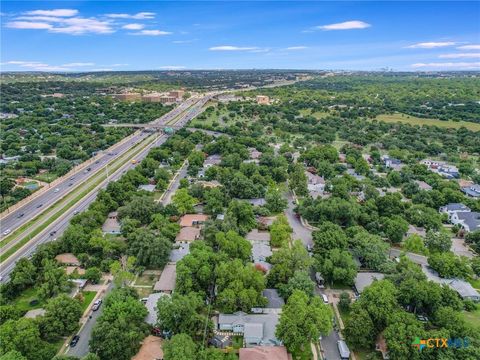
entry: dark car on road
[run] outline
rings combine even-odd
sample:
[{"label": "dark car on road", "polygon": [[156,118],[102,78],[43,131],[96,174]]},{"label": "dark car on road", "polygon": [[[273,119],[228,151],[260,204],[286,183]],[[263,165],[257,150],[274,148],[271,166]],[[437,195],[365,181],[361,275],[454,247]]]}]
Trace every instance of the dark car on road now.
[{"label": "dark car on road", "polygon": [[75,347],[77,344],[80,338],[80,336],[79,335],[75,335],[75,337],[74,335],[70,343],[70,347]]}]

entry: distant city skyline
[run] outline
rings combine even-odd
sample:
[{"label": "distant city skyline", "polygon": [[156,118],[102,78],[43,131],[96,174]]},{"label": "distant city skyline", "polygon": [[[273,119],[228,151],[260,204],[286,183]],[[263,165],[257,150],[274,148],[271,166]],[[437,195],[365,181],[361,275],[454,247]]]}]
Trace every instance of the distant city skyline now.
[{"label": "distant city skyline", "polygon": [[344,2],[234,2],[98,1],[3,1],[1,17],[1,71],[100,71],[230,69],[378,70],[385,68],[401,71],[461,70],[480,70],[480,2],[416,2],[366,1]]}]

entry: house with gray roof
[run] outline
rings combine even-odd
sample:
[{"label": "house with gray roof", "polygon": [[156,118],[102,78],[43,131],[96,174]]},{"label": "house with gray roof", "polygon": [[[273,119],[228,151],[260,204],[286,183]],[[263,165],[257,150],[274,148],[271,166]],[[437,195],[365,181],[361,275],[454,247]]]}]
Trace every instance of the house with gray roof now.
[{"label": "house with gray roof", "polygon": [[451,219],[451,217],[454,213],[463,212],[470,212],[471,210],[470,208],[465,205],[461,203],[451,203],[439,208],[439,212],[448,214],[449,219]]},{"label": "house with gray roof", "polygon": [[380,273],[372,272],[358,272],[356,277],[355,280],[355,287],[358,293],[361,294],[364,290],[365,288],[369,286],[375,281],[376,281],[384,279],[384,274]]},{"label": "house with gray roof", "polygon": [[451,215],[450,220],[453,224],[461,226],[464,230],[468,232],[472,232],[480,229],[480,212],[456,212]]},{"label": "house with gray roof", "polygon": [[147,185],[140,185],[138,186],[138,190],[141,190],[149,192],[154,192],[156,188],[155,185],[149,184],[145,184]]},{"label": "house with gray roof", "polygon": [[102,227],[102,231],[104,234],[108,234],[117,235],[121,233],[121,226],[119,221],[118,220],[118,213],[116,212],[110,212],[108,215],[106,220]]},{"label": "house with gray roof", "polygon": [[283,299],[279,294],[277,290],[278,289],[264,289],[262,293],[263,296],[267,298],[268,302],[268,303],[265,307],[265,308],[274,309],[281,309],[285,303]]},{"label": "house with gray roof", "polygon": [[463,187],[462,190],[468,197],[479,198],[480,198],[480,185],[478,184],[474,184],[472,185],[467,187]]},{"label": "house with gray roof", "polygon": [[155,326],[157,322],[157,304],[159,300],[162,296],[168,296],[167,294],[163,293],[153,293],[148,296],[146,303],[145,304],[145,305],[148,311],[148,313],[145,319],[145,321],[149,324],[153,326]]},{"label": "house with gray roof", "polygon": [[190,251],[189,246],[190,248],[190,243],[185,243],[175,242],[173,246],[169,256],[169,260],[170,262],[175,263],[181,260],[187,255],[188,255]]},{"label": "house with gray roof", "polygon": [[271,256],[272,254],[271,248],[269,244],[266,243],[254,242],[252,246],[251,251],[252,261],[253,261],[255,265],[260,265],[266,270],[270,270],[272,266],[271,264],[267,262],[267,258]]},{"label": "house with gray roof", "polygon": [[276,338],[275,333],[276,327],[279,321],[279,314],[272,313],[262,314],[247,314],[243,312],[237,312],[232,314],[219,314],[217,326],[219,331],[229,331],[242,334],[246,343],[246,347],[256,346],[272,346],[281,345],[281,341]]},{"label": "house with gray roof", "polygon": [[464,300],[480,301],[480,295],[477,290],[475,290],[471,284],[463,280],[457,279],[453,279],[449,284],[450,287],[458,293],[460,297]]}]

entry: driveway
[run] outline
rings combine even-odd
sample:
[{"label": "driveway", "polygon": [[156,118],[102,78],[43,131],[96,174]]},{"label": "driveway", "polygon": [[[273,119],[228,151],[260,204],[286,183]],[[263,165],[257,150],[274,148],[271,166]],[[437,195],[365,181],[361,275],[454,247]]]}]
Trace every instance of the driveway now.
[{"label": "driveway", "polygon": [[312,231],[304,226],[300,220],[296,215],[294,211],[296,204],[292,193],[289,190],[285,195],[285,197],[288,201],[288,206],[284,213],[285,213],[289,223],[293,230],[293,239],[300,239],[306,247],[308,245],[313,246],[312,235]]}]

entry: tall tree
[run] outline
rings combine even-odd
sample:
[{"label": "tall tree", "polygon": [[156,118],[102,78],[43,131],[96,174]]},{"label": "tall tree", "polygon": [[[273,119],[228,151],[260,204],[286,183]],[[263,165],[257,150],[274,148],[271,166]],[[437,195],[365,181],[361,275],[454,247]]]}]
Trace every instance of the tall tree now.
[{"label": "tall tree", "polygon": [[320,335],[328,335],[332,329],[332,313],[330,308],[326,305],[317,297],[309,298],[303,291],[295,290],[283,307],[279,322],[276,329],[276,335],[285,345],[289,351],[303,350],[304,346],[309,346],[309,343],[317,340]]}]

